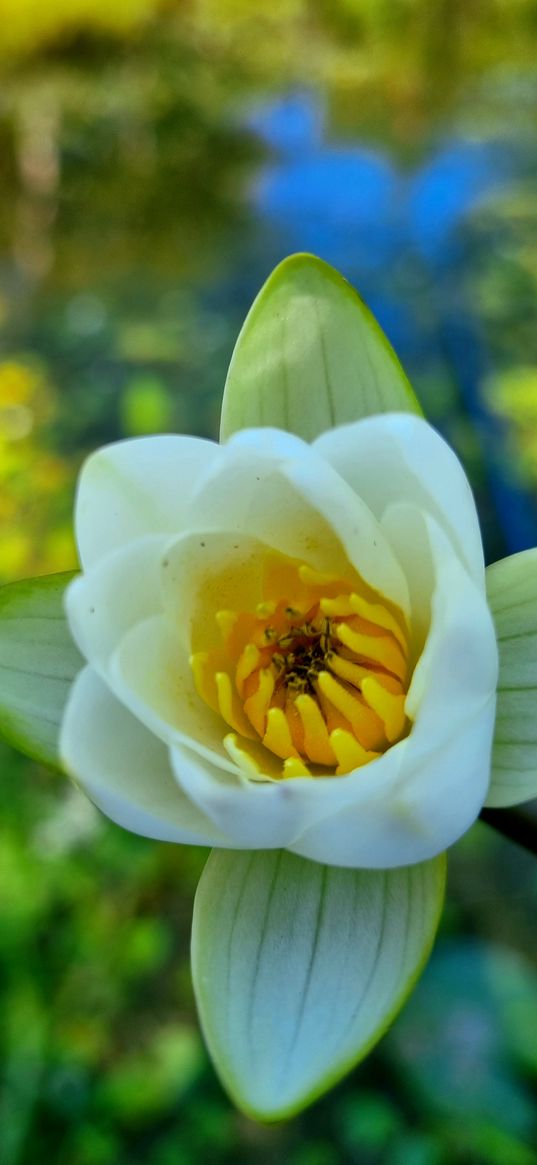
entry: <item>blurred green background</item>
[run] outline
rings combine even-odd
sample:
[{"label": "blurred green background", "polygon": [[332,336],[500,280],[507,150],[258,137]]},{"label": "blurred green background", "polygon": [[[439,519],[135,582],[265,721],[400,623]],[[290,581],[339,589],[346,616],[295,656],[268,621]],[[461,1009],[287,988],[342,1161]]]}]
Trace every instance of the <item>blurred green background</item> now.
[{"label": "blurred green background", "polygon": [[[476,491],[489,561],[537,542],[537,0],[272,0],[268,6],[239,0],[0,0],[0,581],[74,566],[71,514],[75,473],[86,451],[120,436],[171,430],[216,436],[221,391],[233,341],[256,290],[277,261],[292,250],[312,250],[337,266],[360,288],[394,343],[431,418],[462,455]],[[530,1165],[537,1164],[537,862],[479,824],[452,852],[448,904],[435,954],[413,999],[380,1047],[349,1078],[302,1118],[268,1129],[235,1113],[214,1078],[198,1034],[187,965],[191,904],[204,853],[138,839],[107,822],[71,786],[0,745],[0,1049],[0,1155],[3,1165],[192,1165],[199,1162],[316,1165]]]}]

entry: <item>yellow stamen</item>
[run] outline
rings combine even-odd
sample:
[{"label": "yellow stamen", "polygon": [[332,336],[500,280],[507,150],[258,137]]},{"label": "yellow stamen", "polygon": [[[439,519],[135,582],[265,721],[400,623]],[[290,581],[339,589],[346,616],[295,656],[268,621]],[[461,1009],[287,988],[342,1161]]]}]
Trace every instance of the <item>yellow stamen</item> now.
[{"label": "yellow stamen", "polygon": [[335,729],[331,734],[330,738],[332,746],[337,758],[338,766],[336,771],[337,775],[343,775],[376,759],[381,754],[364,749],[352,734],[342,729]]},{"label": "yellow stamen", "polygon": [[248,718],[260,737],[265,736],[266,726],[266,717],[270,700],[274,689],[274,676],[271,668],[258,671],[258,688],[244,703],[244,710]]},{"label": "yellow stamen", "polygon": [[250,738],[255,738],[251,728],[247,721],[237,696],[233,689],[229,675],[225,672],[217,672],[215,676],[219,711],[226,722],[238,733]]},{"label": "yellow stamen", "polygon": [[318,684],[323,694],[346,719],[351,726],[357,739],[364,747],[369,749],[377,747],[381,744],[383,734],[381,721],[373,711],[366,707],[359,697],[350,693],[347,689],[328,672],[320,672],[318,678]]},{"label": "yellow stamen", "polygon": [[327,664],[329,668],[335,675],[356,687],[359,691],[363,679],[370,674],[370,668],[352,662],[333,651],[327,658]]},{"label": "yellow stamen", "polygon": [[309,759],[315,763],[325,765],[332,765],[337,761],[331,745],[326,725],[316,700],[310,695],[304,694],[298,696],[295,702],[304,728],[304,748]]},{"label": "yellow stamen", "polygon": [[364,618],[380,627],[392,632],[406,655],[407,648],[407,640],[403,630],[395,618],[387,608],[382,604],[368,602],[363,596],[353,593],[351,596],[351,600],[353,611]]},{"label": "yellow stamen", "polygon": [[265,601],[260,603],[256,607],[256,615],[258,619],[263,620],[269,618],[275,613],[277,604],[272,601]]},{"label": "yellow stamen", "polygon": [[223,639],[225,643],[229,638],[238,620],[238,616],[236,612],[229,610],[221,610],[216,613],[215,618]]},{"label": "yellow stamen", "polygon": [[292,738],[288,721],[282,709],[277,707],[271,707],[268,711],[266,721],[266,731],[262,741],[264,745],[283,760],[293,757],[297,757]]},{"label": "yellow stamen", "polygon": [[363,697],[366,702],[384,722],[386,735],[389,742],[392,743],[400,737],[405,723],[405,713],[404,709],[405,695],[395,695],[389,692],[374,678],[370,676],[364,679],[362,686]]},{"label": "yellow stamen", "polygon": [[354,630],[346,623],[337,623],[335,627],[336,634],[345,645],[358,656],[380,664],[400,678],[405,676],[407,665],[398,645],[391,636],[370,636]]},{"label": "yellow stamen", "polygon": [[219,712],[219,706],[216,686],[214,669],[211,665],[211,658],[209,653],[205,652],[195,652],[190,657],[190,665],[193,675],[194,682],[197,692],[202,698],[215,712]]},{"label": "yellow stamen", "polygon": [[223,740],[224,747],[230,757],[248,776],[256,778],[261,772],[260,767],[255,759],[250,754],[244,746],[244,742],[239,742],[236,735],[230,733],[225,736]]},{"label": "yellow stamen", "polygon": [[238,661],[235,673],[235,680],[238,692],[242,699],[244,692],[244,686],[245,682],[258,666],[261,658],[259,649],[253,644],[249,643],[244,649]]},{"label": "yellow stamen", "polygon": [[339,595],[334,598],[323,598],[320,602],[320,608],[323,614],[331,618],[337,618],[352,615],[356,613],[351,601],[353,596],[345,594]]},{"label": "yellow stamen", "polygon": [[[195,652],[190,660],[197,693],[233,731],[223,734],[225,750],[242,773],[255,780],[344,775],[376,759],[409,730],[404,708],[408,681],[408,651],[407,624],[401,611],[378,600],[350,566],[348,580],[275,552],[267,552],[261,573],[263,582],[249,609],[238,611],[224,609],[215,613],[223,644],[206,651]],[[208,610],[193,628],[193,643],[206,644],[212,615]],[[210,593],[219,593],[216,581]]]},{"label": "yellow stamen", "polygon": [[321,572],[312,568],[306,564],[302,564],[299,568],[298,572],[301,580],[307,587],[325,587],[337,581],[337,577],[330,573]]},{"label": "yellow stamen", "polygon": [[283,767],[283,777],[288,778],[307,777],[311,776],[310,770],[308,768],[301,760],[293,757],[285,760]]}]

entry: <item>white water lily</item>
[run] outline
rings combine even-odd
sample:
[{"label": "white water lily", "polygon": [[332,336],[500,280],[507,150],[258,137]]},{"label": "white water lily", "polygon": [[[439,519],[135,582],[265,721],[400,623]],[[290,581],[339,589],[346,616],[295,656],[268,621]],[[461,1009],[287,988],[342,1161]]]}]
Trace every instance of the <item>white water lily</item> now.
[{"label": "white water lily", "polygon": [[67,613],[72,634],[88,664],[73,685],[62,727],[60,752],[66,768],[105,812],[122,825],[152,837],[238,849],[283,848],[328,865],[389,868],[422,861],[443,851],[475,820],[487,793],[498,672],[495,634],[486,599],[480,534],[472,494],[455,455],[425,420],[406,414],[386,414],[336,428],[309,445],[291,434],[269,429],[244,430],[221,446],[188,437],[156,437],[115,444],[92,455],[81,474],[76,513],[76,530],[83,573],[67,590]]},{"label": "white water lily", "polygon": [[215,846],[203,872],[193,908],[192,971],[200,1018],[212,1059],[229,1093],[246,1113],[268,1121],[292,1115],[328,1088],[373,1047],[410,993],[431,949],[444,897],[446,848],[470,826],[483,806],[509,806],[537,795],[537,551],[527,551],[485,568],[472,493],[456,456],[425,420],[397,359],[364,304],[334,270],[310,256],[296,256],[277,267],[253,306],[234,352],[222,404],[222,445],[183,436],[154,437],[111,445],[90,457],[81,474],[75,520],[82,574],[67,587],[68,630],[61,607],[65,575],[13,584],[0,590],[0,732],[30,755],[51,764],[62,765],[112,820],[149,838]]}]

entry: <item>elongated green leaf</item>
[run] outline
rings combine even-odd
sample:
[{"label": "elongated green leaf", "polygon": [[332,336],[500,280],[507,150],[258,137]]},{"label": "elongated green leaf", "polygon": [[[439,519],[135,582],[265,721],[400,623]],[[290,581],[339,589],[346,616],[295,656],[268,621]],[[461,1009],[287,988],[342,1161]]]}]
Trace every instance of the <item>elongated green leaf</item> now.
[{"label": "elongated green leaf", "polygon": [[272,426],[290,431],[309,441],[332,427],[375,414],[393,411],[422,412],[394,351],[367,307],[352,288],[333,268],[313,256],[300,254],[289,257],[276,268],[253,303],[237,342],[227,377],[222,408],[221,439],[244,427]]},{"label": "elongated green leaf", "polygon": [[487,594],[495,625],[499,648],[500,668],[491,782],[486,804],[491,807],[509,806],[537,797],[537,550],[529,550],[502,560],[487,568]]},{"label": "elongated green leaf", "polygon": [[193,978],[202,1025],[217,1071],[239,1107],[257,1119],[274,1120],[293,1115],[323,1092],[362,1057],[380,1037],[412,989],[430,951],[443,898],[445,867],[444,856],[413,867],[383,871],[352,870],[319,865],[282,851],[235,852],[214,850],[202,875],[195,902],[192,944]]},{"label": "elongated green leaf", "polygon": [[54,767],[59,767],[57,748],[58,731],[69,688],[83,661],[70,636],[63,610],[63,593],[73,574],[66,573],[15,582],[0,588],[0,734],[23,753]]}]

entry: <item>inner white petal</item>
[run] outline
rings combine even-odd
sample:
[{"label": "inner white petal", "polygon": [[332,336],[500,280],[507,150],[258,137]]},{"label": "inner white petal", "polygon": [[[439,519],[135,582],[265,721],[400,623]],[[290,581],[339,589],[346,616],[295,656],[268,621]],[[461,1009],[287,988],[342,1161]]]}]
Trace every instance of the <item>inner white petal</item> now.
[{"label": "inner white petal", "polygon": [[222,745],[226,729],[222,718],[211,710],[196,692],[188,655],[169,621],[163,616],[157,616],[137,625],[125,637],[111,660],[109,679],[111,688],[121,702],[167,745],[184,744],[194,749],[218,766],[236,774],[239,772]]},{"label": "inner white petal", "polygon": [[475,580],[480,583],[483,579],[484,567],[482,543],[475,503],[466,475],[456,455],[435,429],[420,417],[396,413],[369,417],[324,433],[314,443],[312,447],[324,456],[366,502],[379,519],[394,500],[412,504],[432,515],[449,536],[459,556]]},{"label": "inner white petal", "polygon": [[408,609],[408,590],[403,572],[378,522],[366,505],[328,463],[306,446],[299,457],[285,459],[269,456],[266,451],[266,440],[261,438],[256,452],[256,431],[251,431],[247,445],[225,446],[228,457],[225,462],[215,463],[199,482],[192,499],[191,520],[196,529],[233,531],[254,536],[291,557],[299,557],[321,571],[329,570],[344,579],[349,561],[370,586],[395,603],[406,613]]}]

